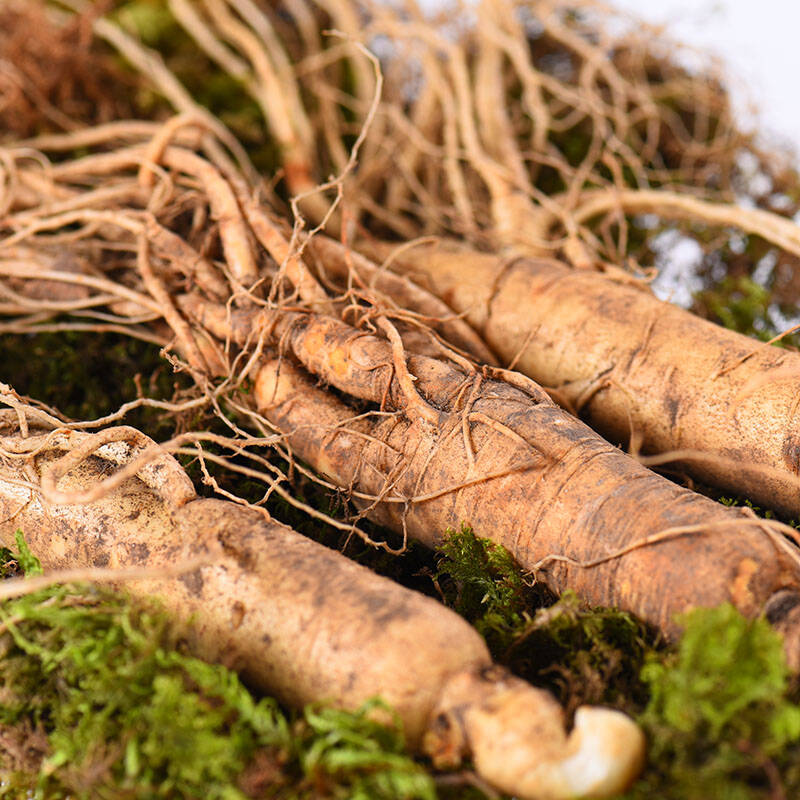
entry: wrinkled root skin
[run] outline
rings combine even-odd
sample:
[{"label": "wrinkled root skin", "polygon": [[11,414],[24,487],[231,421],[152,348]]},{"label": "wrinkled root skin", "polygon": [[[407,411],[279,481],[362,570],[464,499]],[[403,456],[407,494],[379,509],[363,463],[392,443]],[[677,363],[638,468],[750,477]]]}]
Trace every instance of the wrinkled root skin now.
[{"label": "wrinkled root skin", "polygon": [[[680,630],[675,616],[695,607],[731,602],[748,617],[759,615],[776,591],[800,589],[800,570],[760,528],[741,522],[749,517],[740,510],[727,508],[669,482],[614,448],[539,392],[532,396],[504,382],[460,374],[422,357],[408,359],[417,390],[440,414],[438,427],[400,414],[348,422],[355,412],[323,389],[286,359],[265,364],[256,382],[254,398],[262,413],[286,436],[295,453],[344,489],[352,489],[354,502],[376,521],[435,547],[446,530],[468,521],[477,533],[504,545],[524,568],[530,569],[550,555],[562,555],[586,563],[676,526],[699,526],[699,530],[661,540],[590,568],[550,561],[537,573],[556,593],[571,587],[590,604],[625,608],[674,637]],[[467,427],[473,458],[471,465],[465,441],[464,403],[469,404]],[[378,503],[359,497],[358,492],[381,499]],[[795,627],[785,633],[795,640]]]},{"label": "wrinkled root skin", "polygon": [[554,388],[598,432],[615,442],[628,444],[632,432],[641,437],[643,450],[652,454],[691,449],[697,456],[677,464],[696,478],[790,515],[800,514],[800,355],[768,345],[713,324],[637,288],[617,283],[595,272],[570,269],[557,261],[524,259],[508,260],[446,245],[422,248],[397,259],[392,268],[402,269],[438,295],[471,324],[506,363],[516,358],[516,368],[542,385]]}]

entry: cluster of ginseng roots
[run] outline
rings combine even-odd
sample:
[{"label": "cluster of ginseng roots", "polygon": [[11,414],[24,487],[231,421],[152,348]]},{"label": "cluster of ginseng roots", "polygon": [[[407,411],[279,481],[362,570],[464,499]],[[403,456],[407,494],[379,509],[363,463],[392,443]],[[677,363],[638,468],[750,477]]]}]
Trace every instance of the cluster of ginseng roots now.
[{"label": "cluster of ginseng roots", "polygon": [[[179,72],[118,21],[96,15],[91,3],[71,2],[47,6],[61,25],[76,12],[85,27],[114,48],[178,114],[164,121],[120,120],[81,129],[78,121],[48,120],[66,131],[14,141],[2,148],[0,269],[4,334],[76,330],[123,333],[159,345],[175,367],[193,376],[192,394],[171,404],[141,399],[132,404],[155,404],[176,414],[195,408],[211,409],[230,435],[185,432],[165,447],[199,458],[205,480],[224,492],[204,465],[213,461],[268,484],[262,503],[273,493],[346,531],[356,522],[335,520],[292,496],[289,476],[297,470],[330,489],[340,489],[296,463],[286,442],[247,401],[245,389],[265,351],[282,352],[279,319],[322,312],[391,342],[391,368],[405,392],[408,409],[426,409],[405,366],[405,350],[451,360],[467,373],[495,359],[457,317],[351,250],[350,244],[379,237],[411,244],[430,236],[457,236],[473,245],[518,254],[556,254],[576,266],[627,267],[631,214],[648,213],[723,230],[731,226],[756,234],[788,254],[800,255],[797,227],[770,210],[738,208],[729,202],[737,190],[737,158],[744,149],[756,154],[779,187],[780,171],[734,124],[728,97],[714,73],[696,76],[667,54],[668,45],[645,28],[620,30],[609,11],[594,3],[485,2],[473,11],[432,21],[411,4],[384,6],[328,0],[271,6],[251,0],[168,0],[168,12],[211,67],[236,79],[261,111],[265,137],[278,156],[274,174],[261,174],[237,137],[181,84]],[[190,322],[184,310],[190,295],[228,310],[230,325],[220,336]],[[234,327],[237,309],[270,311],[270,320],[237,337]],[[24,98],[47,120],[51,100],[31,90]],[[101,420],[65,424],[84,429],[120,420],[131,405]],[[263,452],[268,445],[290,466],[288,472]],[[353,414],[397,414],[380,403],[377,412],[354,407]],[[380,494],[359,499],[376,504],[393,491],[390,483]],[[334,237],[314,239],[323,227]]]},{"label": "cluster of ginseng roots", "polygon": [[[121,420],[131,408],[148,404],[176,414],[205,408],[227,428],[227,434],[186,430],[157,448],[147,448],[87,493],[57,492],[54,479],[42,489],[53,503],[92,502],[136,473],[164,451],[197,458],[205,482],[227,499],[261,508],[274,492],[311,516],[394,552],[391,543],[373,541],[356,523],[381,503],[410,504],[542,465],[522,463],[492,474],[473,473],[463,482],[409,494],[398,490],[408,464],[400,460],[375,493],[349,487],[360,508],[351,520],[339,520],[292,496],[289,473],[298,472],[332,492],[344,489],[295,461],[288,439],[299,431],[279,432],[248,398],[249,388],[264,362],[290,354],[306,366],[317,356],[323,361],[316,374],[352,396],[352,416],[330,423],[332,437],[340,429],[356,430],[359,420],[403,417],[437,426],[444,418],[416,389],[407,361],[411,354],[448,364],[458,375],[452,406],[459,408],[440,435],[442,446],[455,435],[475,462],[469,423],[476,421],[515,441],[520,436],[502,422],[472,411],[483,380],[501,377],[539,403],[544,392],[521,376],[487,364],[493,357],[463,322],[427,295],[322,233],[314,238],[272,212],[203,120],[184,114],[162,123],[126,122],[33,140],[7,150],[5,237],[0,244],[0,290],[5,318],[0,332],[19,334],[74,330],[120,332],[158,345],[173,367],[192,376],[194,389],[172,402],[140,398],[97,420],[72,422],[45,406],[34,406],[6,386],[1,401],[17,411],[23,438],[30,418],[59,435],[102,427]],[[265,496],[255,505],[231,493],[214,478],[210,463],[266,484]],[[336,365],[337,337],[346,343],[364,338],[370,362]],[[661,532],[598,559],[601,564],[637,548],[687,533],[681,528]],[[62,475],[99,445],[96,435],[85,451],[78,446],[58,472]],[[91,153],[59,162],[54,156],[83,147]],[[299,347],[292,341],[299,324],[304,326],[305,343]],[[12,458],[31,458],[25,449],[2,454]],[[316,323],[322,344],[310,343]],[[338,367],[344,373],[339,386],[332,377]],[[368,374],[375,373],[374,385],[363,385]],[[288,472],[269,453],[290,465]]]}]

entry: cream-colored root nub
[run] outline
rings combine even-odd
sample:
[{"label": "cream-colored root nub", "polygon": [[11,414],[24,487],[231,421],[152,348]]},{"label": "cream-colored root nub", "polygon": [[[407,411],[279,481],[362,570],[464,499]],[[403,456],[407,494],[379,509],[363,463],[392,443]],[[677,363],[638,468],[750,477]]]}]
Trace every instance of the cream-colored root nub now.
[{"label": "cream-colored root nub", "polygon": [[574,750],[573,754],[558,763],[556,772],[567,782],[569,797],[603,798],[617,795],[631,784],[643,767],[645,752],[645,740],[643,732],[627,715],[612,709],[597,707],[579,707],[575,714],[574,726],[567,743],[567,749]]},{"label": "cream-colored root nub", "polygon": [[623,792],[637,777],[644,763],[645,738],[637,724],[623,713],[601,707],[582,707],[577,710],[573,730],[567,733],[562,709],[552,696],[495,667],[480,673],[460,673],[452,678],[444,691],[424,747],[435,759],[447,760],[460,748],[470,754],[479,775],[501,790],[529,800],[570,800],[574,798],[608,798]]}]

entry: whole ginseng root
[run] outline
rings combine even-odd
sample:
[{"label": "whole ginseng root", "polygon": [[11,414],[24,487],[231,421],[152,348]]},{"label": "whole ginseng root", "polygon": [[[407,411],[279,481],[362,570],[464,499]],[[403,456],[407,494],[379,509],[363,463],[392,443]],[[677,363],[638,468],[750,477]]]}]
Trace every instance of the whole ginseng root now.
[{"label": "whole ginseng root", "polygon": [[378,695],[396,709],[411,747],[431,755],[438,764],[452,766],[468,756],[483,777],[503,791],[534,800],[612,797],[625,789],[638,774],[644,759],[644,737],[636,724],[621,712],[589,706],[578,709],[568,734],[562,709],[548,693],[533,687],[493,664],[482,637],[461,618],[435,601],[380,576],[260,513],[228,501],[197,498],[185,473],[172,457],[158,451],[147,437],[130,427],[110,428],[96,435],[67,430],[14,432],[13,415],[0,436],[0,538],[9,545],[20,527],[47,569],[75,570],[84,567],[128,571],[126,586],[134,595],[159,597],[195,653],[209,660],[222,660],[291,707],[323,702],[354,710]]}]

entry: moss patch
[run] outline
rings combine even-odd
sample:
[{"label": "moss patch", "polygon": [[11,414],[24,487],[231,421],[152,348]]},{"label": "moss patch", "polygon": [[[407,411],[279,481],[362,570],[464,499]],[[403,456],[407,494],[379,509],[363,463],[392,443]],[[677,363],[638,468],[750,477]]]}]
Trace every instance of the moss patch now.
[{"label": "moss patch", "polygon": [[650,655],[641,673],[651,697],[640,719],[649,736],[649,770],[631,793],[630,798],[737,798],[795,797],[800,787],[800,710],[783,655],[781,639],[764,620],[745,620],[732,606],[725,606],[715,609],[695,611],[685,617],[686,630],[678,649],[660,658]]},{"label": "moss patch", "polygon": [[[309,707],[296,717],[285,712],[273,699],[255,696],[227,669],[188,656],[177,647],[166,617],[156,606],[134,603],[118,592],[90,586],[57,586],[0,604],[0,768],[2,797],[65,798],[208,798],[212,800],[242,800],[249,797],[411,798],[434,800],[434,782],[405,751],[401,727],[380,725],[368,718],[369,706],[355,713]],[[8,554],[8,560],[35,572],[39,566],[19,536],[20,552]]]}]

